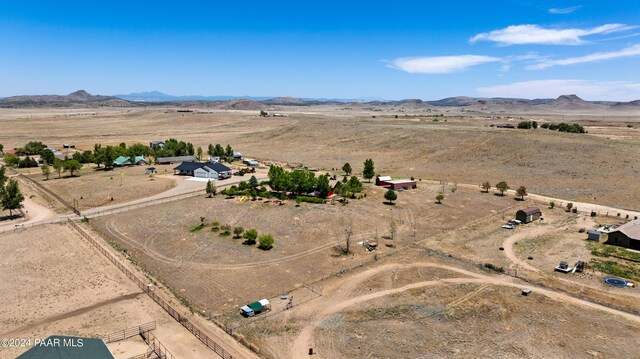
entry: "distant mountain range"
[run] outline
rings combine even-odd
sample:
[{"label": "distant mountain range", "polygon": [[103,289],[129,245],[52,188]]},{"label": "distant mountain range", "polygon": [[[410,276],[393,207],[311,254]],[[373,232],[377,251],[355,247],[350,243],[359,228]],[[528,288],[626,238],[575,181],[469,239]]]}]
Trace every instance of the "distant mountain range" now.
[{"label": "distant mountain range", "polygon": [[198,107],[245,110],[261,110],[276,106],[309,106],[327,104],[351,104],[355,106],[382,106],[399,107],[416,109],[434,107],[464,107],[470,110],[485,111],[505,110],[516,111],[548,110],[569,111],[605,109],[620,110],[640,110],[640,100],[626,102],[604,101],[586,101],[575,95],[562,95],[555,99],[486,98],[468,97],[453,97],[432,101],[425,101],[418,99],[410,99],[398,101],[390,101],[375,99],[324,99],[281,97],[272,98],[266,97],[202,96],[173,96],[155,91],[113,96],[92,95],[82,89],[67,95],[52,95],[18,96],[0,98],[0,107],[9,108],[64,107],[133,107],[156,106]]}]

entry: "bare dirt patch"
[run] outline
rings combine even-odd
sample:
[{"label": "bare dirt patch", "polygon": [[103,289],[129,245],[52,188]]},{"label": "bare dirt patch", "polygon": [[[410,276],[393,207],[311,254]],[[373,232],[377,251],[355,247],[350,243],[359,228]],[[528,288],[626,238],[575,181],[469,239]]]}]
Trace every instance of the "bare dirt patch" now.
[{"label": "bare dirt patch", "polygon": [[[190,353],[197,355],[211,355],[210,351],[176,322],[133,284],[120,271],[97,252],[67,225],[56,224],[0,235],[0,245],[3,254],[0,260],[0,291],[3,295],[0,305],[0,338],[42,339],[52,335],[99,337],[130,327],[153,321],[158,323],[157,337],[175,355]],[[4,348],[0,349],[0,357],[15,357],[29,348]]]}]

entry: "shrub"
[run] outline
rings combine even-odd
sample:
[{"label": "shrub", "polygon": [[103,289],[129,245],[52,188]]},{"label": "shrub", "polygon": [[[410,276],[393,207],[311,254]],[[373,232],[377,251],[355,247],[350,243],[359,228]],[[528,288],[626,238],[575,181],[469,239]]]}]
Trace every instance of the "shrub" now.
[{"label": "shrub", "polygon": [[220,227],[221,231],[220,236],[229,236],[231,233],[231,226],[226,224],[221,226]]},{"label": "shrub", "polygon": [[309,203],[320,204],[324,203],[324,199],[320,198],[311,197],[305,196],[298,196],[296,199],[296,201]]},{"label": "shrub", "polygon": [[233,229],[234,237],[235,238],[240,238],[242,234],[244,231],[243,227],[236,227]]},{"label": "shrub", "polygon": [[258,248],[262,249],[263,250],[270,250],[273,246],[274,240],[271,234],[262,234],[264,235],[260,235],[258,239],[259,243]]},{"label": "shrub", "polygon": [[243,237],[246,240],[242,243],[249,245],[254,245],[258,236],[258,234],[256,230],[254,229],[249,229],[244,232]]}]

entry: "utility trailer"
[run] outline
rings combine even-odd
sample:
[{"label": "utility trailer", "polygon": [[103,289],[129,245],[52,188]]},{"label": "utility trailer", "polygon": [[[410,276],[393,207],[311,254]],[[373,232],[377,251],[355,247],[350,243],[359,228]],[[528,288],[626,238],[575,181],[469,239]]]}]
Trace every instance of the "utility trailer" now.
[{"label": "utility trailer", "polygon": [[263,299],[258,301],[250,303],[240,308],[241,314],[246,317],[250,317],[254,316],[263,312],[271,310],[271,305],[268,299]]}]

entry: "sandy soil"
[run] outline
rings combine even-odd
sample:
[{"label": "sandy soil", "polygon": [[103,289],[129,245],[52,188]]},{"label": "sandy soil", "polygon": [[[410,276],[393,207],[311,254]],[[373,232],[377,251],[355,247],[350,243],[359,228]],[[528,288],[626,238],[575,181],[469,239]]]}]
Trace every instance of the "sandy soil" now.
[{"label": "sandy soil", "polygon": [[[211,356],[211,351],[203,345],[136,287],[116,268],[67,225],[56,224],[0,235],[2,254],[0,261],[0,291],[3,295],[0,305],[0,338],[42,339],[50,335],[66,335],[100,337],[119,330],[153,321],[157,322],[156,336],[176,357]],[[29,348],[0,348],[0,357],[15,357]]]}]

